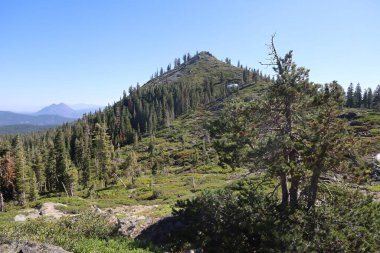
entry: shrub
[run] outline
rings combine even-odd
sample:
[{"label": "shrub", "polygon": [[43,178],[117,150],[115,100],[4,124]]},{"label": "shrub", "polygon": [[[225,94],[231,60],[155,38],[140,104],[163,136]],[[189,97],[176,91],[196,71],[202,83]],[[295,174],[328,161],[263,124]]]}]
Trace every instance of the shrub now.
[{"label": "shrub", "polygon": [[279,207],[276,194],[269,194],[259,189],[251,182],[233,186],[217,192],[205,192],[200,196],[190,200],[178,202],[172,212],[184,227],[172,237],[173,244],[168,246],[178,250],[189,245],[194,248],[201,248],[208,252],[308,252],[312,251],[321,252],[375,252],[379,250],[380,240],[379,236],[380,222],[380,203],[374,203],[369,199],[364,199],[350,193],[338,192],[330,202],[308,212],[300,208],[292,210],[288,209],[284,210]]}]

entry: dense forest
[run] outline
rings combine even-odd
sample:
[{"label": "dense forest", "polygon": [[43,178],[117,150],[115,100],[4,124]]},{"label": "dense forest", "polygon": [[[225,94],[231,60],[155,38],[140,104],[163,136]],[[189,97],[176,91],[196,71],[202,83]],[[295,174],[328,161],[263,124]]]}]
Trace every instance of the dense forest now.
[{"label": "dense forest", "polygon": [[[336,81],[322,85],[309,82],[309,70],[295,65],[292,50],[282,57],[276,50],[273,36],[270,47],[270,61],[263,64],[274,68],[274,77],[264,75],[258,70],[245,67],[239,62],[235,67],[228,58],[221,62],[207,52],[185,54],[166,67],[156,71],[145,85],[132,87],[115,103],[98,112],[87,114],[75,122],[44,131],[25,134],[0,136],[0,207],[2,212],[17,207],[35,207],[42,198],[67,198],[70,203],[98,199],[101,204],[102,193],[112,195],[117,205],[129,201],[146,202],[162,199],[159,203],[170,204],[174,224],[169,232],[159,232],[168,236],[156,244],[161,248],[147,247],[152,251],[169,250],[175,252],[190,248],[199,249],[209,252],[373,252],[379,251],[379,202],[374,201],[372,196],[353,189],[352,185],[370,183],[373,164],[367,157],[373,154],[379,144],[376,130],[379,126],[380,96],[380,85],[373,91],[369,88],[362,92],[359,83],[354,91],[352,83],[346,93]],[[85,242],[96,237],[101,242],[123,242],[99,215],[85,213],[89,218],[60,221],[53,226],[49,223],[26,223],[22,229],[12,228],[16,235],[36,230],[43,236],[47,225],[51,232],[50,242],[60,243],[77,252],[88,252],[71,243],[73,234]],[[355,110],[355,120],[347,119],[347,113]],[[370,138],[362,138],[363,129],[371,133]],[[58,236],[59,231],[66,231],[65,240]],[[117,199],[120,192],[129,194],[121,200]],[[80,229],[73,228],[72,224],[81,224]],[[367,116],[356,116],[361,112]]]}]

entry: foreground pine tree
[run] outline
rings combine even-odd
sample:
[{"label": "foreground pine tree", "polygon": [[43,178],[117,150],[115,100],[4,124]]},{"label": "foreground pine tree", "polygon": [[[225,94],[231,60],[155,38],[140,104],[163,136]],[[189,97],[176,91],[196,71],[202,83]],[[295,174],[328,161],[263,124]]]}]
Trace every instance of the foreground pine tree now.
[{"label": "foreground pine tree", "polygon": [[338,168],[349,147],[348,137],[345,123],[337,117],[344,100],[344,90],[335,82],[322,86],[308,82],[309,71],[302,67],[298,67],[293,61],[292,50],[282,58],[276,50],[273,36],[270,47],[270,55],[273,59],[267,65],[273,66],[276,75],[274,81],[260,98],[250,102],[234,102],[225,111],[222,117],[214,123],[211,130],[218,139],[215,146],[218,151],[237,164],[249,161],[256,165],[251,170],[265,169],[269,175],[279,178],[279,184],[275,189],[281,189],[282,200],[281,205],[285,210],[288,206],[294,208],[300,207],[300,200],[303,207],[310,209],[315,205],[318,188],[319,177],[324,173]]}]

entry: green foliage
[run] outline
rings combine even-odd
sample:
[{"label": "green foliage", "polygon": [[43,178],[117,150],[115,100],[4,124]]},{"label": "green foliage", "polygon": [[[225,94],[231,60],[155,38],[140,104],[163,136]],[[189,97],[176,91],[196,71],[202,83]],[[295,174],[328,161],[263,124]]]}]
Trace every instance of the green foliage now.
[{"label": "green foliage", "polygon": [[27,181],[28,183],[27,176],[27,172],[29,169],[27,165],[26,159],[25,157],[23,144],[19,136],[16,136],[14,140],[13,147],[13,151],[15,159],[14,158],[16,174],[16,179],[15,184],[18,197],[18,201],[21,206],[22,204],[22,206],[26,204],[26,194],[28,186]]},{"label": "green foliage", "polygon": [[308,82],[309,71],[302,67],[298,67],[293,61],[292,50],[283,57],[278,56],[272,37],[271,52],[272,61],[268,64],[275,66],[276,80],[270,84],[262,95],[253,101],[234,100],[226,106],[219,118],[209,124],[210,131],[214,138],[214,146],[220,156],[220,161],[236,166],[249,165],[252,172],[259,169],[265,169],[270,175],[278,177],[281,185],[282,203],[284,207],[289,204],[295,208],[299,206],[300,193],[303,187],[302,196],[308,200],[307,205],[309,209],[315,204],[319,178],[321,174],[340,167],[339,161],[344,159],[350,149],[349,133],[347,132],[345,122],[337,118],[339,110],[343,103],[344,91],[336,81],[322,86]]},{"label": "green foliage", "polygon": [[380,192],[380,185],[378,182],[376,185],[370,186],[368,188],[369,190],[377,192]]},{"label": "green foliage", "polygon": [[173,212],[183,225],[182,230],[174,235],[172,247],[180,249],[187,245],[196,248],[202,248],[207,252],[357,252],[374,252],[379,251],[380,205],[363,198],[359,195],[340,191],[334,193],[334,197],[321,206],[309,211],[301,209],[284,211],[279,205],[279,201],[275,194],[265,192],[254,180],[248,180],[216,192],[206,192],[194,199],[178,202]]},{"label": "green foliage", "polygon": [[113,147],[110,141],[108,136],[106,126],[104,125],[100,125],[98,122],[95,126],[95,133],[93,141],[94,155],[96,170],[96,175],[97,179],[104,183],[104,186],[107,187],[110,179],[112,175],[112,166],[111,161],[113,153]]},{"label": "green foliage", "polygon": [[34,171],[30,171],[29,184],[29,200],[31,201],[35,201],[37,199],[38,195],[38,190],[37,179],[36,175]]},{"label": "green foliage", "polygon": [[195,172],[203,174],[209,174],[216,173],[214,174],[223,173],[230,173],[234,170],[227,164],[223,164],[223,166],[224,167],[213,164],[207,164],[203,165],[196,167]]},{"label": "green foliage", "polygon": [[67,172],[69,168],[69,161],[68,154],[65,142],[63,133],[62,131],[58,131],[56,135],[54,140],[55,164],[55,172],[56,180],[53,179],[53,182],[55,182],[55,189],[56,189],[62,192],[67,190],[68,183],[67,182]]},{"label": "green foliage", "polygon": [[62,218],[60,221],[52,221],[40,219],[29,221],[18,226],[11,227],[5,232],[8,238],[20,238],[48,243],[61,246],[67,250],[80,253],[85,252],[139,252],[160,252],[160,250],[150,245],[124,238],[116,236],[117,228],[116,224],[111,224],[105,216],[91,212],[85,212],[78,216]]}]

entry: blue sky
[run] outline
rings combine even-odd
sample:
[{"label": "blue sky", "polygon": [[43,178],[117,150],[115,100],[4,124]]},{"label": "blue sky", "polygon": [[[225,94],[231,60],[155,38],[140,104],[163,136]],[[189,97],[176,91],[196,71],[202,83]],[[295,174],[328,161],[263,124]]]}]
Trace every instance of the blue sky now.
[{"label": "blue sky", "polygon": [[345,87],[351,82],[356,83],[361,82],[362,88],[373,87],[380,83],[379,67],[380,41],[380,1],[374,0],[328,0],[308,1],[284,0],[182,1],[72,0],[0,0],[0,110],[32,111],[53,103],[65,102],[69,104],[84,103],[103,105],[114,102],[132,85],[145,83],[157,68],[164,67],[174,59],[188,52],[209,51],[219,59],[230,57],[235,65],[239,59],[242,64],[271,73],[270,69],[266,69],[257,63],[267,58],[267,47],[271,34],[276,33],[276,44],[282,54],[293,48],[296,63],[311,70],[311,80],[322,83],[337,80]]}]

